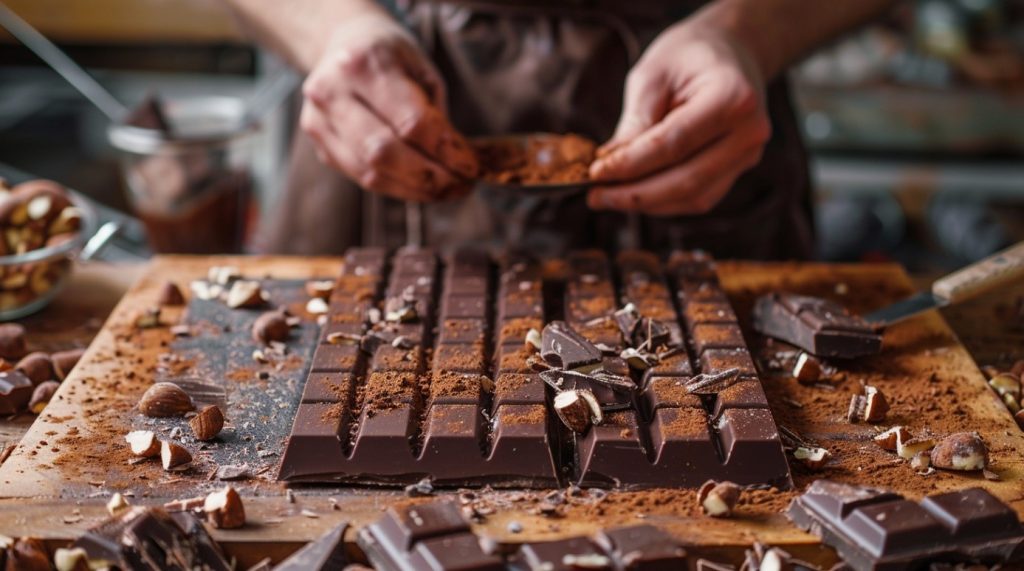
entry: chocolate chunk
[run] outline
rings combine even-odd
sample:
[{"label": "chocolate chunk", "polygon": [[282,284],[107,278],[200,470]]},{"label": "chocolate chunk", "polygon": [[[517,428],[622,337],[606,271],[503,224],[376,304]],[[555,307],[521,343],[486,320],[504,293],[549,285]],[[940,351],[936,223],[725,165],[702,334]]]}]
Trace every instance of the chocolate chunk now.
[{"label": "chocolate chunk", "polygon": [[602,361],[602,353],[598,348],[563,321],[554,321],[543,328],[542,335],[541,357],[548,363],[553,366],[569,370],[592,369]]},{"label": "chocolate chunk", "polygon": [[170,514],[159,508],[148,508],[135,506],[89,530],[74,543],[74,547],[84,548],[90,560],[98,559],[103,560],[120,569],[188,571],[199,568],[213,571],[233,569],[197,517],[187,513]]},{"label": "chocolate chunk", "polygon": [[754,328],[762,334],[788,342],[812,354],[824,357],[853,358],[877,354],[881,348],[882,336],[872,326],[862,319],[851,314],[838,304],[822,299],[783,293],[771,293],[758,299],[754,308]]},{"label": "chocolate chunk", "polygon": [[25,410],[31,398],[34,388],[30,379],[20,371],[13,370],[11,371],[0,372],[0,416],[12,415]]},{"label": "chocolate chunk", "polygon": [[275,567],[273,571],[331,571],[341,569],[349,564],[344,539],[345,533],[349,527],[347,523],[342,523],[316,540],[308,544]]},{"label": "chocolate chunk", "polygon": [[921,567],[930,562],[968,562],[997,565],[1024,561],[1024,529],[1014,510],[986,490],[973,488],[929,496],[918,502],[907,500],[900,495],[880,490],[820,480],[813,483],[806,492],[791,503],[787,515],[795,524],[820,536],[824,543],[836,549],[847,564],[857,571]]},{"label": "chocolate chunk", "polygon": [[619,563],[622,569],[638,571],[674,571],[686,568],[686,551],[678,541],[656,527],[649,525],[632,526],[613,528],[599,532],[595,541]]}]

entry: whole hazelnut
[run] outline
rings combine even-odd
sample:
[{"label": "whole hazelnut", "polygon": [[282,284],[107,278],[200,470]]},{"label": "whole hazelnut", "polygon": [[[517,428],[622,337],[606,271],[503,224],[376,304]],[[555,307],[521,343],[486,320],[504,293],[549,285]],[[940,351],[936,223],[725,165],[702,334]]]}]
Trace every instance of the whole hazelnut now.
[{"label": "whole hazelnut", "polygon": [[703,512],[712,517],[726,517],[731,516],[741,494],[741,488],[732,482],[716,482],[710,479],[698,490],[698,502]]},{"label": "whole hazelnut", "polygon": [[14,323],[9,323],[5,324],[0,324],[0,357],[10,360],[15,360],[19,359],[26,354],[27,350],[25,339],[26,330],[22,325]]},{"label": "whole hazelnut", "polygon": [[176,384],[165,382],[158,382],[151,386],[141,397],[138,406],[141,413],[150,417],[166,417],[181,416],[195,409],[191,397],[181,388]]},{"label": "whole hazelnut", "polygon": [[931,453],[932,464],[937,468],[949,470],[967,471],[982,470],[986,468],[989,460],[987,447],[979,434],[975,432],[963,432],[949,435],[937,444]]},{"label": "whole hazelnut", "polygon": [[52,361],[48,354],[40,352],[32,352],[25,356],[15,364],[15,369],[22,372],[36,385],[56,378]]},{"label": "whole hazelnut", "polygon": [[178,286],[174,282],[168,281],[162,285],[158,298],[158,305],[163,306],[180,306],[185,304],[185,298]]},{"label": "whole hazelnut", "polygon": [[221,410],[217,405],[210,405],[200,410],[198,414],[189,420],[189,424],[197,440],[206,441],[213,439],[220,433],[223,428],[225,419]]},{"label": "whole hazelnut", "polygon": [[175,443],[167,441],[161,441],[160,455],[162,467],[166,471],[177,471],[186,469],[192,460],[192,455],[187,449]]},{"label": "whole hazelnut", "polygon": [[223,489],[209,494],[205,499],[202,509],[206,514],[209,523],[216,528],[227,529],[239,528],[245,525],[246,517],[243,502],[237,491],[232,486],[227,486]]},{"label": "whole hazelnut", "polygon": [[272,311],[261,314],[254,322],[252,328],[252,336],[254,340],[265,345],[275,342],[283,342],[287,340],[290,334],[291,328],[284,313],[280,311]]},{"label": "whole hazelnut", "polygon": [[50,355],[50,357],[56,377],[60,380],[63,381],[80,360],[85,353],[85,349],[74,349],[70,350],[56,352]]},{"label": "whole hazelnut", "polygon": [[36,386],[30,399],[28,407],[33,414],[40,414],[49,403],[60,385],[55,381],[45,381]]}]

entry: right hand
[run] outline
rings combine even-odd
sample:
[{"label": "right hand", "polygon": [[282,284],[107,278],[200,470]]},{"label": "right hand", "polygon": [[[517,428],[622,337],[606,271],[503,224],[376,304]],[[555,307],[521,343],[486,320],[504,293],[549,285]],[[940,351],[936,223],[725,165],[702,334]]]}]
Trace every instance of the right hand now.
[{"label": "right hand", "polygon": [[401,199],[424,202],[447,198],[468,191],[468,180],[476,176],[478,166],[475,154],[462,136],[453,128],[445,114],[445,88],[439,74],[408,32],[387,15],[373,13],[348,20],[335,31],[323,55],[305,82],[301,127],[315,141],[319,159],[344,173],[364,188]]}]

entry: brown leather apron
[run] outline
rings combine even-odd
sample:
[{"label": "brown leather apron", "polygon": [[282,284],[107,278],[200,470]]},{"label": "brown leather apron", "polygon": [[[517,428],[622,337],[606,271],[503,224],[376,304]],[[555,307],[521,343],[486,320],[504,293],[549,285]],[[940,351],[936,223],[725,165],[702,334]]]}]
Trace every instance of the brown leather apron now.
[{"label": "brown leather apron", "polygon": [[[437,64],[449,87],[449,112],[456,127],[469,136],[534,131],[577,132],[603,142],[612,134],[620,111],[625,75],[645,47],[664,29],[703,3],[665,0],[569,0],[553,1],[399,0],[399,12]],[[728,196],[708,214],[700,217],[644,217],[632,226],[622,213],[590,212],[583,196],[553,201],[473,193],[463,200],[427,205],[424,224],[427,243],[444,248],[470,243],[500,246],[512,242],[546,256],[581,247],[620,248],[639,239],[641,246],[662,252],[674,248],[702,248],[721,258],[774,259],[811,257],[813,243],[807,162],[784,79],[768,86],[768,102],[774,131],[761,164],[742,176]],[[396,201],[360,191],[355,185],[317,162],[309,139],[300,134],[295,141],[287,193],[264,237],[263,250],[291,253],[336,253],[355,243],[398,246],[406,242],[404,207]]]}]

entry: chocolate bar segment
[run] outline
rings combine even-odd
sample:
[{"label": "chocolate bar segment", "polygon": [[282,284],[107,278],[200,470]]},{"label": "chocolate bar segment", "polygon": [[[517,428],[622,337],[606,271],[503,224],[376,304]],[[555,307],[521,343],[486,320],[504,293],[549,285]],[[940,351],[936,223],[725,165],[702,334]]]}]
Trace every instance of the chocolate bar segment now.
[{"label": "chocolate bar segment", "polygon": [[784,293],[773,293],[761,297],[756,301],[754,309],[754,328],[760,333],[792,344],[812,354],[823,357],[852,358],[867,356],[879,353],[883,337],[869,323],[845,310],[842,306],[827,300]]},{"label": "chocolate bar segment", "polygon": [[308,544],[274,567],[274,571],[329,571],[342,569],[349,564],[344,540],[345,534],[349,526],[347,523],[342,523],[326,533],[318,539]]},{"label": "chocolate bar segment", "polygon": [[814,483],[790,505],[787,515],[795,524],[820,536],[823,542],[836,549],[845,562],[857,571],[921,568],[930,563],[962,562],[1001,565],[1024,562],[1024,529],[1014,510],[986,490],[973,488],[929,496],[917,503],[890,492],[820,480]]},{"label": "chocolate bar segment", "polygon": [[22,411],[26,408],[30,400],[34,387],[30,379],[19,371],[10,371],[0,372],[0,416],[12,415]]}]

